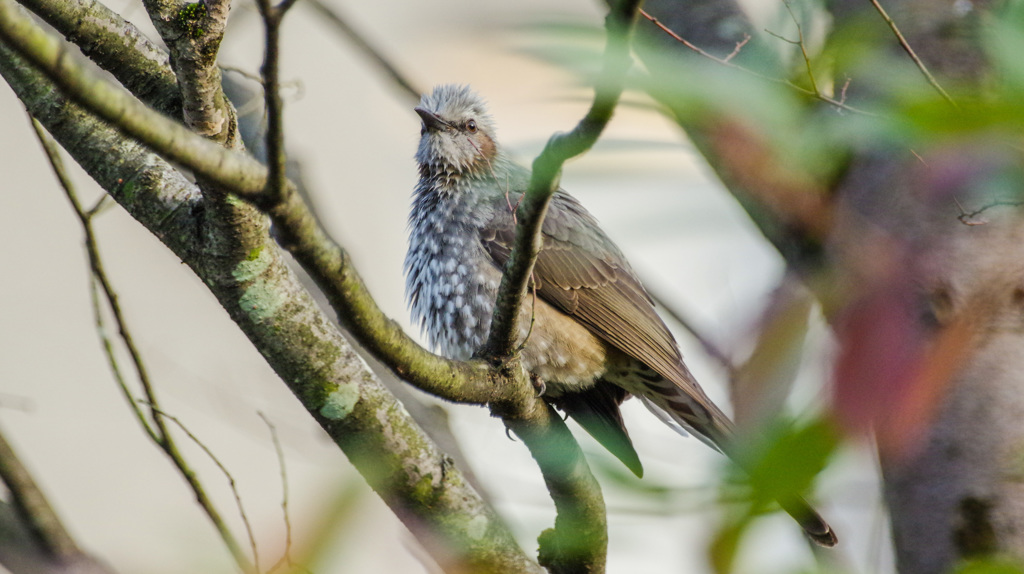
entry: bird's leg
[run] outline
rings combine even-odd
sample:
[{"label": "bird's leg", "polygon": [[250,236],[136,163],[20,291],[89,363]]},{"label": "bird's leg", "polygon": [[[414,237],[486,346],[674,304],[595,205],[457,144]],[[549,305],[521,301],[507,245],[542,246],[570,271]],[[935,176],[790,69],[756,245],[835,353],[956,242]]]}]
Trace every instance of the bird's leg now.
[{"label": "bird's leg", "polygon": [[546,392],[546,383],[538,376],[530,372],[530,378],[532,383],[534,387],[537,391],[537,397],[542,397]]}]

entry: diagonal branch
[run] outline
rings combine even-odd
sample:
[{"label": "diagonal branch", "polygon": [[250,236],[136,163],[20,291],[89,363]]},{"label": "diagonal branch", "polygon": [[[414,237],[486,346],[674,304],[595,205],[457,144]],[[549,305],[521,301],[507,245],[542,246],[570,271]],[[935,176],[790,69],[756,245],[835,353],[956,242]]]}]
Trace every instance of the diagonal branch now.
[{"label": "diagonal branch", "polygon": [[[147,367],[135,343],[120,306],[117,295],[105,271],[99,252],[92,225],[92,217],[97,211],[83,209],[74,187],[64,168],[56,143],[44,131],[37,119],[33,118],[32,125],[65,194],[74,209],[82,228],[93,284],[98,284],[113,315],[121,341],[128,353],[149,406],[152,422],[147,421],[137,406],[113,353],[112,344],[106,336],[99,304],[94,304],[98,329],[101,335],[110,366],[134,413],[147,434],[172,462],[192,491],[198,503],[218,532],[242,572],[256,572],[256,568],[249,560],[206,492],[197,475],[184,458],[166,425],[167,416],[161,411]],[[243,520],[248,528],[248,521],[243,511]],[[254,558],[256,552],[253,541]]]},{"label": "diagonal branch", "polygon": [[96,0],[19,0],[17,1],[40,17],[81,49],[83,53],[149,105],[168,116],[178,118],[182,113],[181,95],[177,88],[177,81],[165,50],[151,41],[134,25]]},{"label": "diagonal branch", "polygon": [[50,505],[45,496],[2,433],[0,433],[0,477],[10,496],[11,502],[22,521],[26,524],[31,535],[47,557],[55,562],[63,564],[69,563],[81,557],[82,553],[61,522],[55,511]]},{"label": "diagonal branch", "polygon": [[353,44],[385,74],[399,90],[402,94],[414,102],[418,102],[423,91],[416,87],[415,83],[411,80],[384,56],[382,52],[378,49],[338,11],[337,6],[329,6],[322,0],[307,0],[303,3],[317,12],[341,34]]},{"label": "diagonal branch", "polygon": [[[232,241],[229,229],[199,227],[196,215],[205,209],[194,185],[158,157],[72,103],[46,78],[0,41],[0,71],[28,107],[98,183],[196,272],[259,352],[381,497],[440,561],[480,572],[539,572],[537,565],[524,556],[501,520],[464,479],[463,475],[414,423],[390,393],[384,389],[326,315],[318,309],[268,237],[266,226],[253,225],[262,241],[249,252],[254,258],[226,266],[221,246]],[[10,22],[10,0],[0,0],[0,29]],[[474,373],[490,382],[485,370],[466,366],[462,373]]]},{"label": "diagonal branch", "polygon": [[878,0],[869,0],[876,10],[892,31],[903,49],[909,56],[924,76],[930,85],[949,103],[955,108],[958,107],[956,103],[946,91],[941,86],[930,72],[927,67],[910,45],[888,13],[881,5]]}]

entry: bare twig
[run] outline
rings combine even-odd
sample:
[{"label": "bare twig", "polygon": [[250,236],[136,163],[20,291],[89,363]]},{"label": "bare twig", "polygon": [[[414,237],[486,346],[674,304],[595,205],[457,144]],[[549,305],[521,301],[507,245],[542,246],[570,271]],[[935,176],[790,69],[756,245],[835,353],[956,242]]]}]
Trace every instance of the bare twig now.
[{"label": "bare twig", "polygon": [[49,504],[45,496],[4,436],[0,432],[0,476],[10,495],[10,500],[21,521],[26,525],[34,540],[49,558],[62,564],[73,561],[82,555],[77,545],[66,530],[54,510]]},{"label": "bare twig", "polygon": [[739,54],[743,47],[748,44],[751,38],[750,34],[744,34],[743,40],[736,42],[735,46],[732,52],[722,59],[725,62],[729,62],[735,57]]},{"label": "bare twig", "polygon": [[990,220],[984,219],[974,219],[988,210],[997,207],[1018,207],[1024,204],[1022,201],[1014,201],[1004,200],[991,202],[978,209],[967,213],[958,199],[954,197],[954,201],[959,211],[957,218],[962,224],[969,226],[975,226],[988,224]]},{"label": "bare twig", "polygon": [[[32,117],[32,124],[54,171],[81,224],[94,287],[93,299],[98,331],[103,342],[110,366],[118,383],[150,438],[163,450],[192,489],[197,501],[217,530],[242,572],[254,572],[253,567],[209,498],[195,473],[184,459],[168,430],[163,416],[159,410],[157,399],[148,371],[125,320],[117,296],[106,274],[97,246],[90,213],[82,207],[73,184],[65,170],[56,144],[36,119]],[[114,358],[113,345],[106,336],[94,285],[99,286],[117,325],[119,336],[130,357],[147,402],[150,406],[151,423],[135,405],[118,363]]]},{"label": "bare twig", "polygon": [[156,414],[171,421],[211,459],[225,477],[235,500],[241,519],[246,530],[253,556],[255,571],[259,573],[259,556],[254,532],[245,510],[244,505],[237,487],[237,483],[230,471],[205,443],[188,428],[179,418],[164,411],[153,405],[148,405]]},{"label": "bare twig", "polygon": [[267,120],[266,148],[267,152],[266,163],[269,171],[265,195],[268,202],[279,203],[286,186],[286,155],[283,140],[283,105],[279,90],[279,71],[280,27],[287,12],[294,4],[294,0],[282,0],[276,5],[272,5],[272,0],[256,0],[264,25],[265,56],[261,70]]},{"label": "bare twig", "polygon": [[339,33],[350,41],[379,68],[389,77],[402,94],[414,102],[418,101],[423,92],[420,88],[392,63],[361,33],[338,11],[337,7],[329,6],[321,0],[307,0],[303,3],[312,8],[322,15]]},{"label": "bare twig", "polygon": [[275,450],[279,465],[282,487],[282,500],[281,504],[285,529],[286,543],[284,553],[278,561],[268,572],[274,572],[280,567],[286,565],[290,567],[294,565],[291,557],[292,541],[292,528],[289,511],[289,491],[285,456],[275,426],[263,412],[257,412],[260,417],[268,427]]},{"label": "bare twig", "polygon": [[924,63],[917,55],[899,29],[896,24],[881,5],[878,0],[869,0],[892,31],[896,37],[900,45],[910,57],[932,87],[949,103],[955,108],[958,107],[956,103],[946,91],[941,86],[928,69]]},{"label": "bare twig", "polygon": [[783,3],[793,22],[797,30],[798,38],[797,44],[801,52],[804,61],[808,79],[815,94],[820,96],[821,92],[817,85],[810,58],[807,51],[802,27],[794,12],[790,3],[784,0]]},{"label": "bare twig", "polygon": [[819,100],[841,109],[860,114],[873,116],[877,115],[845,104],[845,97],[841,100],[830,97],[818,91],[805,88],[785,79],[769,76],[739,65],[731,61],[736,53],[731,54],[725,58],[718,57],[698,47],[676,33],[654,17],[640,9],[640,14],[650,21],[669,36],[689,49],[704,57],[723,65],[768,82],[784,85]]}]

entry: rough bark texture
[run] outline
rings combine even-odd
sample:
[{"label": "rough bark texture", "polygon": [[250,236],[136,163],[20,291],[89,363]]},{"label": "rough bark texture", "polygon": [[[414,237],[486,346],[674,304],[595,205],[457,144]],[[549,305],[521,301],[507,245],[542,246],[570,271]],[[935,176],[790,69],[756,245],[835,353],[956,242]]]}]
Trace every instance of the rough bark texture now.
[{"label": "rough bark texture", "polygon": [[[958,220],[960,201],[968,213],[999,202],[1018,202],[1018,196],[985,194],[986,182],[1019,172],[1020,159],[998,132],[974,137],[965,142],[927,142],[914,149],[879,141],[854,151],[833,182],[775,177],[786,168],[786,158],[752,161],[760,152],[755,134],[719,115],[696,116],[665,102],[706,159],[767,238],[816,293],[844,346],[837,370],[837,408],[850,425],[873,425],[882,454],[886,497],[889,502],[899,571],[905,574],[947,573],[963,558],[1005,554],[1024,560],[1024,513],[1020,458],[1024,441],[1024,377],[1020,358],[1024,277],[1020,230],[1024,220],[1017,206],[994,207],[964,222]],[[989,69],[979,41],[991,2],[956,3],[951,0],[897,0],[882,3],[939,84],[964,90],[953,92],[963,106],[985,100]],[[887,44],[899,67],[879,60],[854,72],[838,69],[836,79],[852,74],[848,96],[856,106],[887,92],[894,74],[930,89],[875,8],[858,0],[841,0],[830,4],[838,28],[860,25],[855,34]],[[727,55],[751,25],[731,2],[684,3],[658,0],[647,3],[647,11],[691,42],[718,56]],[[663,58],[664,50],[675,51],[681,60],[700,58],[645,24],[644,33],[660,51],[638,50],[654,75],[685,73]],[[786,77],[755,46],[740,52],[736,62],[773,78]],[[791,216],[808,207],[776,202],[788,195],[817,197],[812,227]],[[955,124],[957,108],[950,105],[948,121]]]},{"label": "rough bark texture", "polygon": [[918,450],[905,457],[884,457],[885,493],[890,510],[899,572],[906,574],[949,572],[961,559],[1000,554],[1024,557],[1024,412],[1024,256],[1024,220],[1017,208],[1006,207],[986,212],[987,224],[967,226],[949,216],[940,231],[941,245],[932,253],[934,269],[926,276],[926,292],[941,324],[969,320],[969,349],[958,374],[949,384],[944,400]]},{"label": "rough bark texture", "polygon": [[[898,569],[902,574],[927,574],[951,571],[962,559],[1006,554],[1024,560],[1024,484],[1019,460],[1024,444],[1024,371],[1022,363],[1024,284],[1022,218],[1018,206],[993,207],[972,220],[959,220],[960,204],[969,212],[1011,198],[985,193],[984,180],[1018,169],[1019,159],[1000,146],[998,133],[989,139],[958,143],[938,143],[911,153],[907,149],[877,150],[857,156],[837,192],[845,212],[832,237],[836,264],[849,280],[843,289],[869,299],[881,290],[889,290],[895,313],[906,316],[911,340],[929,360],[929,372],[919,373],[908,389],[919,396],[899,412],[887,414],[877,427]],[[982,96],[988,67],[979,40],[981,20],[990,7],[985,1],[959,12],[946,0],[905,0],[884,3],[910,44],[942,85],[968,87],[957,95],[962,105]],[[863,2],[839,2],[834,6],[838,24],[868,25],[889,39],[893,53],[905,56],[877,14]],[[871,85],[872,78],[854,78],[853,86]],[[879,274],[885,265],[899,269]],[[950,105],[951,119],[959,112]]]},{"label": "rough bark texture", "polygon": [[267,220],[254,209],[238,202],[216,205],[206,202],[180,173],[148,150],[63,99],[47,80],[23,63],[15,54],[0,45],[0,71],[33,113],[76,159],[125,209],[150,230],[195,271],[278,374],[395,512],[414,530],[425,524],[434,537],[424,539],[438,561],[457,571],[459,563],[480,572],[535,572],[539,568],[522,554],[500,520],[472,490],[446,456],[424,436],[399,403],[380,384],[284,264],[280,252],[267,233]]}]

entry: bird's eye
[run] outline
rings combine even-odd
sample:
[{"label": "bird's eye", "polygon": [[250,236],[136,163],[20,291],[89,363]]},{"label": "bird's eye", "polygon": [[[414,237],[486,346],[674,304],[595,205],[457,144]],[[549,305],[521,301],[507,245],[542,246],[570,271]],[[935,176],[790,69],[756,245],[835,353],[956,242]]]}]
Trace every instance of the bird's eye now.
[{"label": "bird's eye", "polygon": [[478,128],[476,123],[474,119],[471,119],[467,121],[466,126],[467,130],[471,133],[475,133],[476,132]]}]

